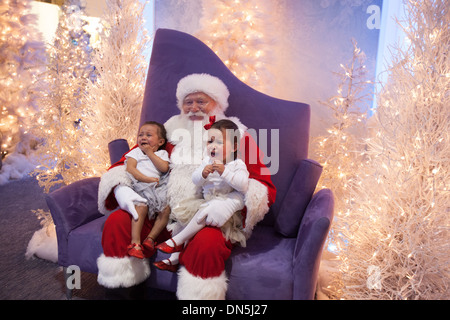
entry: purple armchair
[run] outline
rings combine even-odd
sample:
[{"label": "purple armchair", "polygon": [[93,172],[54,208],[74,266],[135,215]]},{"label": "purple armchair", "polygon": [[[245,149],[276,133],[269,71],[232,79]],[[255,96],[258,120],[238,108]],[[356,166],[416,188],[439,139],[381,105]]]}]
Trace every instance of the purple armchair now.
[{"label": "purple armchair", "polygon": [[[274,137],[279,149],[278,170],[271,178],[277,189],[277,199],[264,219],[255,227],[246,247],[236,247],[226,265],[229,282],[227,299],[314,299],[319,266],[322,252],[332,219],[334,202],[332,193],[327,188],[313,194],[322,169],[317,162],[307,159],[310,121],[310,105],[277,99],[257,92],[236,78],[213,52],[199,40],[185,33],[166,29],[160,29],[156,32],[148,74],[140,122],[154,120],[163,123],[173,115],[178,113],[175,94],[177,82],[183,77],[192,73],[207,73],[221,78],[230,90],[229,106],[226,115],[239,117],[244,124],[258,133],[264,128],[269,133],[267,141]],[[58,263],[64,267],[77,264],[82,271],[97,273],[96,259],[102,253],[101,240],[102,227],[106,218],[97,211],[97,193],[99,178],[92,178],[77,182],[57,190],[47,196],[47,202],[55,223],[58,240]],[[157,269],[152,266],[151,275],[147,281],[147,286],[175,292],[178,275]],[[129,149],[125,140],[115,140],[109,144],[111,161],[115,162]],[[275,156],[269,143],[266,153],[272,161],[266,165],[276,170]],[[166,256],[159,252],[151,260],[160,260]],[[256,137],[262,139],[263,135]]]}]

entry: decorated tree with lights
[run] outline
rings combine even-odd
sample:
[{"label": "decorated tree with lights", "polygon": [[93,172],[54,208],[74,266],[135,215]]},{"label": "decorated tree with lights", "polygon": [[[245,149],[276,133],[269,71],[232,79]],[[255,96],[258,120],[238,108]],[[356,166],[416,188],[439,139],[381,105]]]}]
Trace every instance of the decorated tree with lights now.
[{"label": "decorated tree with lights", "polygon": [[446,0],[406,1],[407,19],[404,29],[409,43],[406,49],[396,48],[386,85],[378,95],[378,104],[373,136],[367,139],[368,150],[365,154],[368,160],[353,182],[349,193],[350,201],[346,227],[340,230],[348,241],[340,248],[342,287],[342,298],[349,299],[449,299],[450,257],[449,229],[450,221],[450,196],[449,192],[450,170],[450,119],[448,107],[450,103],[450,30],[450,9]]},{"label": "decorated tree with lights", "polygon": [[149,37],[144,26],[143,11],[146,4],[141,4],[139,0],[108,0],[106,4],[107,8],[104,17],[104,27],[98,51],[93,60],[98,72],[97,80],[89,84],[85,100],[87,113],[83,123],[88,139],[84,140],[80,148],[87,158],[84,165],[90,168],[92,175],[98,175],[106,170],[110,164],[108,149],[108,143],[115,139],[123,138],[129,141],[136,141],[144,92],[147,62],[143,52],[149,44]]},{"label": "decorated tree with lights", "polygon": [[364,161],[363,152],[365,147],[364,140],[366,133],[366,121],[367,117],[366,110],[369,97],[368,86],[371,82],[367,78],[365,62],[365,54],[357,47],[357,43],[353,39],[353,55],[351,61],[346,65],[340,64],[341,71],[335,74],[340,81],[338,87],[337,94],[322,103],[332,111],[332,125],[327,131],[327,135],[312,139],[312,148],[316,160],[323,165],[323,172],[318,183],[319,188],[330,188],[336,197],[335,206],[338,217],[345,213],[348,200],[348,188],[351,181],[355,178],[357,173],[363,165]]},{"label": "decorated tree with lights", "polygon": [[[349,204],[351,200],[349,193],[353,182],[367,161],[364,156],[365,145],[364,138],[367,134],[367,116],[366,112],[369,99],[368,85],[372,82],[367,79],[367,72],[365,63],[365,54],[357,47],[357,43],[353,39],[353,56],[347,65],[340,64],[341,70],[335,74],[339,80],[337,94],[331,97],[323,104],[330,109],[332,116],[331,127],[327,130],[328,134],[311,140],[311,149],[315,159],[323,165],[323,171],[317,186],[321,188],[328,188],[333,191],[335,198],[335,216],[331,228],[327,246],[330,251],[325,252],[321,267],[335,269],[339,262],[335,255],[339,248],[346,245],[347,240],[340,231],[348,226]],[[328,284],[320,289],[331,298],[337,298],[336,289],[341,283],[332,275]]]},{"label": "decorated tree with lights", "polygon": [[34,171],[41,186],[48,192],[50,187],[61,182],[61,178],[65,183],[71,183],[86,176],[86,172],[82,165],[84,156],[78,150],[79,145],[85,137],[85,133],[82,127],[84,116],[84,107],[82,98],[88,84],[94,77],[94,69],[91,63],[91,56],[92,50],[89,44],[89,35],[82,27],[87,23],[82,19],[83,9],[79,0],[69,0],[63,5],[53,45],[48,48],[49,61],[44,78],[46,86],[45,92],[40,102],[40,111],[36,115],[33,131],[40,140],[40,145],[36,153],[40,164]]},{"label": "decorated tree with lights", "polygon": [[[15,1],[5,0],[0,2],[0,133],[0,150],[2,159],[15,152],[24,154],[28,154],[33,147],[34,140],[29,133],[32,117],[38,109],[39,85],[38,77],[46,63],[45,47],[35,25],[36,16],[30,13],[31,7],[31,0]],[[0,168],[2,162],[0,159]]]},{"label": "decorated tree with lights", "polygon": [[200,22],[201,28],[197,35],[206,44],[214,51],[234,74],[242,81],[256,89],[266,92],[270,88],[271,78],[267,64],[270,59],[269,48],[273,41],[270,37],[267,31],[270,27],[269,23],[270,19],[270,13],[266,7],[269,5],[258,1],[242,0],[203,0],[203,14]]}]

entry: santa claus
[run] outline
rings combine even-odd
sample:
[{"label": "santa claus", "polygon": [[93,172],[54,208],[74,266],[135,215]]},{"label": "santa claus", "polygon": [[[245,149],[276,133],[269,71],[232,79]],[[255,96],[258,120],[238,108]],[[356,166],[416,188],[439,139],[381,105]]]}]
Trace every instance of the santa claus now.
[{"label": "santa claus", "polygon": [[[170,153],[171,169],[168,180],[168,191],[169,209],[177,207],[179,203],[185,199],[199,196],[191,178],[193,172],[203,160],[207,137],[207,132],[204,127],[213,115],[217,120],[229,119],[237,125],[241,134],[240,153],[250,175],[248,190],[245,195],[245,208],[241,211],[242,221],[239,231],[248,239],[254,226],[262,219],[275,199],[276,190],[264,165],[259,159],[261,155],[253,139],[246,132],[247,128],[235,117],[225,117],[228,104],[229,90],[219,78],[206,74],[191,74],[181,79],[178,84],[176,94],[178,107],[181,112],[171,118],[164,124],[167,131],[168,141],[166,149]],[[122,161],[114,165],[102,176],[99,188],[99,211],[109,216],[104,225],[102,240],[103,252],[97,261],[99,271],[98,282],[106,288],[130,288],[143,282],[151,274],[148,259],[137,259],[127,255],[127,247],[130,243],[131,235],[131,220],[135,210],[134,203],[142,200],[132,189]],[[177,298],[182,299],[225,299],[227,288],[227,277],[225,271],[225,262],[230,256],[234,243],[226,238],[221,228],[230,217],[224,217],[221,210],[215,210],[212,206],[205,217],[207,226],[196,234],[186,245],[179,256],[180,267],[178,273]],[[155,242],[161,243],[177,232],[177,228],[163,229]],[[142,230],[143,240],[152,229],[155,220],[147,219]],[[233,202],[231,198],[226,205],[233,209]],[[172,217],[176,222],[177,216],[172,213]]]}]

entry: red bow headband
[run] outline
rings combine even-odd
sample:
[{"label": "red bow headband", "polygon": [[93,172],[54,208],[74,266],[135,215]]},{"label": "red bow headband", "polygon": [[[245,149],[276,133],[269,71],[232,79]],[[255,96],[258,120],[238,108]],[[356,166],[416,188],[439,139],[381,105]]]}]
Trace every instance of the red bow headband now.
[{"label": "red bow headband", "polygon": [[210,122],[208,124],[204,125],[205,130],[209,130],[213,124],[214,124],[216,120],[216,116],[210,116],[209,119]]}]

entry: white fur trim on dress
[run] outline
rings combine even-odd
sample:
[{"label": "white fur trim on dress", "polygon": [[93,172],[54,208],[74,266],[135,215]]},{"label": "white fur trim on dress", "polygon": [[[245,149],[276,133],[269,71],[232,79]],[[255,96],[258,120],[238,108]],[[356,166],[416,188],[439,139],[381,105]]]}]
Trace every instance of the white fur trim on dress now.
[{"label": "white fur trim on dress", "polygon": [[187,271],[185,267],[181,266],[178,273],[177,296],[179,300],[225,300],[228,284],[225,272],[224,270],[220,276],[211,278],[203,278],[193,275]]},{"label": "white fur trim on dress", "polygon": [[219,78],[212,76],[208,74],[191,74],[181,79],[178,83],[176,93],[177,101],[177,105],[180,110],[182,110],[182,104],[185,97],[191,93],[202,92],[206,94],[216,101],[220,106],[223,112],[228,108],[228,103],[229,91],[226,85]]},{"label": "white fur trim on dress", "polygon": [[150,275],[150,269],[148,259],[139,259],[132,257],[125,257],[121,258],[113,257],[107,257],[103,254],[97,259],[98,273],[98,283],[103,286],[110,289],[115,288],[124,287],[128,288],[141,283],[147,279]]},{"label": "white fur trim on dress", "polygon": [[99,212],[106,215],[111,213],[112,211],[106,209],[105,205],[105,201],[112,190],[116,186],[120,184],[121,185],[131,186],[131,180],[127,174],[125,165],[120,165],[109,170],[102,175],[99,186],[98,195],[98,206]]},{"label": "white fur trim on dress", "polygon": [[265,215],[269,210],[268,201],[268,190],[266,186],[260,182],[254,179],[249,179],[249,187],[247,192],[245,196],[245,205],[247,208],[247,214],[245,224],[244,232],[247,239],[249,238],[255,225],[263,219]]}]

